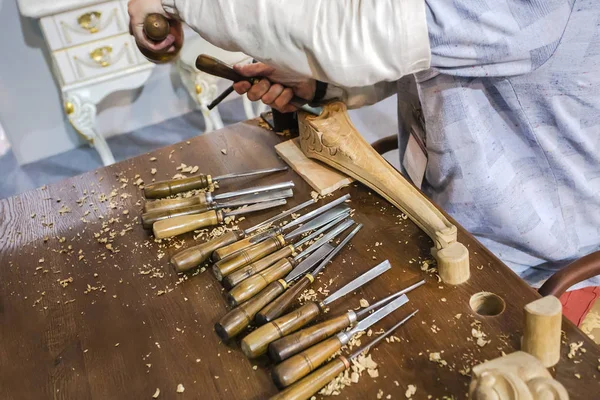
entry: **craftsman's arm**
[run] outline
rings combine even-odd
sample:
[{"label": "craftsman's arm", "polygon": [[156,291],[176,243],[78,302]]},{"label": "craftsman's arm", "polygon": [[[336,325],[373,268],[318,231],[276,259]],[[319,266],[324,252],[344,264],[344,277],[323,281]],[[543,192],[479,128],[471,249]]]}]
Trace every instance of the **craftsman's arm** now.
[{"label": "craftsman's arm", "polygon": [[429,68],[430,52],[424,0],[193,0],[162,0],[163,7],[169,13],[182,19],[208,41],[222,48],[233,51],[241,51],[272,66],[345,87],[365,87],[381,82],[394,82],[403,76]]},{"label": "craftsman's arm", "polygon": [[349,109],[353,109],[368,105],[371,105],[383,100],[397,93],[397,81],[392,82],[380,82],[372,85],[361,87],[343,87],[330,84],[328,86],[324,100],[338,99],[344,102]]}]

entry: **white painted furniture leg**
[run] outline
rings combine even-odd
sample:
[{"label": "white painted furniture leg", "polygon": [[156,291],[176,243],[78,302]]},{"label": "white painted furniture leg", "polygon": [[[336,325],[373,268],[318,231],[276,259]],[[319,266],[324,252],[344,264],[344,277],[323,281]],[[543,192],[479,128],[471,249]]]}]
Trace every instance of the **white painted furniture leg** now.
[{"label": "white painted furniture leg", "polygon": [[105,139],[96,129],[96,105],[90,101],[74,93],[67,93],[65,96],[65,111],[73,128],[93,146],[99,154],[104,165],[107,166],[115,163],[114,157]]},{"label": "white painted furniture leg", "polygon": [[216,78],[202,72],[197,72],[195,78],[195,90],[196,94],[194,98],[198,104],[202,112],[205,119],[206,128],[206,132],[212,131],[214,129],[220,129],[224,127],[224,125],[216,106],[213,110],[208,110],[208,106],[217,95],[217,83]]}]

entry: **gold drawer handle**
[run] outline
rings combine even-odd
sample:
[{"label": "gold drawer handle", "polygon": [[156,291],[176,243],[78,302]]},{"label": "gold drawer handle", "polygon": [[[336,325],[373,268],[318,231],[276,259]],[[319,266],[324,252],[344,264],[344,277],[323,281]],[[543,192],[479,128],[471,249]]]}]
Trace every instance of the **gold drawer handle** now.
[{"label": "gold drawer handle", "polygon": [[95,49],[90,52],[89,56],[94,62],[102,67],[106,67],[110,66],[111,62],[111,54],[113,50],[111,46],[104,46]]},{"label": "gold drawer handle", "polygon": [[97,11],[93,11],[84,14],[78,17],[77,21],[81,28],[85,29],[90,33],[96,33],[99,31],[100,21],[102,13]]}]

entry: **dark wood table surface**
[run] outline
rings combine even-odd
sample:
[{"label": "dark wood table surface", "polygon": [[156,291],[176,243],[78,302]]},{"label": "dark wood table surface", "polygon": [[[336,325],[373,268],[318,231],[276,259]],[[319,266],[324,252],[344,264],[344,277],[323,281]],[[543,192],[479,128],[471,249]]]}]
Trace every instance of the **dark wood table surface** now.
[{"label": "dark wood table surface", "polygon": [[[199,167],[199,171],[215,174],[282,165],[272,146],[283,139],[251,122],[240,124],[36,190],[0,201],[0,399],[150,399],[158,387],[161,399],[263,399],[277,392],[269,376],[269,359],[247,360],[239,349],[239,340],[228,344],[221,342],[213,331],[213,324],[228,311],[221,286],[208,271],[178,277],[167,261],[173,253],[195,243],[192,233],[159,244],[138,224],[143,197],[136,174],[145,182],[173,177],[181,163]],[[334,290],[377,263],[389,258],[394,268],[344,300],[332,304],[332,314],[357,307],[361,298],[371,301],[425,277],[428,283],[409,295],[410,303],[375,326],[374,331],[388,327],[416,308],[421,311],[395,334],[401,342],[382,343],[370,353],[379,366],[379,378],[363,375],[358,383],[344,389],[338,399],[404,398],[408,385],[416,385],[415,399],[464,398],[470,381],[469,367],[519,349],[524,305],[539,296],[460,227],[458,239],[470,249],[472,278],[465,284],[453,288],[438,282],[435,275],[421,270],[422,263],[430,258],[431,240],[385,200],[357,183],[339,192],[351,193],[355,219],[365,226],[312,287]],[[562,359],[553,372],[574,399],[598,398],[600,391],[600,349],[565,318]],[[296,184],[295,197],[289,201],[290,206],[309,199],[311,188],[292,171],[262,178],[223,183],[221,190],[293,179]],[[483,290],[495,293],[506,302],[505,312],[488,318],[475,313],[468,304],[472,295]],[[249,216],[238,225],[246,228],[278,212],[284,208]],[[478,324],[490,343],[478,347],[471,330]],[[568,359],[569,343],[582,341],[585,350]],[[446,366],[430,361],[430,354],[439,352]],[[175,393],[178,383],[185,387],[185,393]]]}]

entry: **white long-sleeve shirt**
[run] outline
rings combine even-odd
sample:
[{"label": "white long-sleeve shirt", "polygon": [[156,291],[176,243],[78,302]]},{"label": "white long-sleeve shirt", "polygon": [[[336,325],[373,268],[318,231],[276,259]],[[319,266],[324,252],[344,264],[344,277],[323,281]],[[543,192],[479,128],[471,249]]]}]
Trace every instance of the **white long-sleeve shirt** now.
[{"label": "white long-sleeve shirt", "polygon": [[166,10],[179,16],[209,41],[223,48],[244,52],[272,65],[339,86],[331,89],[353,107],[372,103],[398,91],[400,127],[411,109],[421,104],[426,124],[427,167],[423,190],[530,284],[537,285],[553,271],[578,258],[600,248],[600,72],[600,7],[595,0],[453,0],[216,0],[162,0]]}]

